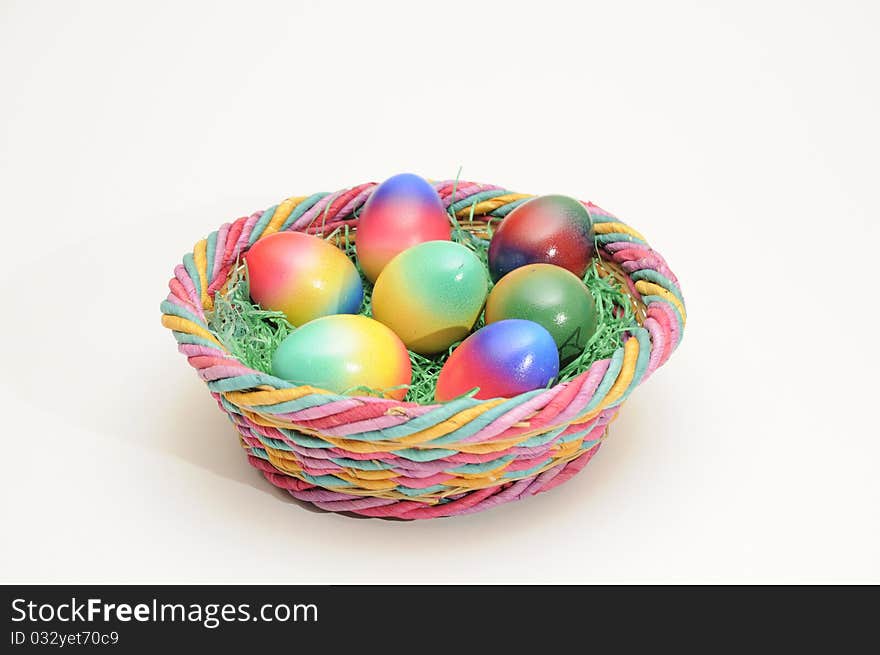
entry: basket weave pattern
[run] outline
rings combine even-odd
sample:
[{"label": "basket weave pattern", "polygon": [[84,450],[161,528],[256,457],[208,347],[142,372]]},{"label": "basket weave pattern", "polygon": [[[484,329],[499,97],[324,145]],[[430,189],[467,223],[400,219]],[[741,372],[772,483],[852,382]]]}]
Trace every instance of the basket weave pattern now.
[{"label": "basket weave pattern", "polygon": [[[163,325],[172,330],[180,348],[236,428],[249,460],[271,483],[324,510],[380,517],[419,519],[470,513],[551,489],[579,472],[599,449],[607,427],[631,392],[667,360],[680,341],[687,316],[677,279],[660,256],[639,233],[592,203],[583,203],[592,216],[601,259],[621,272],[631,297],[641,306],[640,325],[630,330],[622,345],[610,358],[595,362],[585,373],[551,388],[532,391],[512,398],[483,401],[467,398],[429,406],[374,397],[343,396],[307,386],[298,386],[243,365],[211,334],[205,317],[239,259],[258,239],[278,231],[291,230],[326,236],[344,226],[356,229],[357,213],[377,185],[370,183],[333,193],[288,198],[276,206],[226,224],[196,244],[175,269],[167,299],[161,305]],[[478,226],[491,219],[494,223],[531,197],[486,184],[446,181],[433,184],[448,210]]]}]

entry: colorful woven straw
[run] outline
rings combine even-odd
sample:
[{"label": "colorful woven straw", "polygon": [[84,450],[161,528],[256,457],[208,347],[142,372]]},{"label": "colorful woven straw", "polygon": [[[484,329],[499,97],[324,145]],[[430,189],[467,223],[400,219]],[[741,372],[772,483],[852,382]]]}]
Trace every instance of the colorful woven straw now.
[{"label": "colorful woven straw", "polygon": [[[196,244],[176,268],[167,299],[161,304],[163,325],[172,330],[182,352],[236,428],[250,463],[262,472],[269,482],[324,510],[378,517],[421,519],[471,513],[551,489],[579,472],[599,449],[608,425],[634,388],[665,362],[680,341],[687,314],[675,275],[639,233],[592,203],[583,203],[592,215],[602,264],[618,273],[638,307],[639,326],[633,327],[612,357],[595,362],[585,373],[551,388],[532,391],[512,398],[483,401],[467,398],[427,406],[373,397],[343,396],[307,386],[298,386],[246,366],[229,354],[208,327],[204,312],[213,308],[213,295],[224,287],[236,262],[258,239],[278,231],[291,230],[327,235],[344,225],[356,230],[357,212],[377,185],[370,183],[337,192],[289,198],[276,206],[226,224]],[[434,183],[447,208],[476,231],[490,219],[495,223],[531,196],[484,184],[445,181]]]}]

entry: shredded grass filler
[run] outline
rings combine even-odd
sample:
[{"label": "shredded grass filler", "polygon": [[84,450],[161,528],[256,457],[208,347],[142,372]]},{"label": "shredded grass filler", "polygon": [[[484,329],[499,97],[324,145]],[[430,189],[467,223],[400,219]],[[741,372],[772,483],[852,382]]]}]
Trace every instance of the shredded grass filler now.
[{"label": "shredded grass filler", "polygon": [[[263,309],[251,300],[244,264],[236,267],[224,293],[217,293],[213,311],[207,316],[209,327],[230,353],[250,368],[271,374],[272,353],[294,329],[282,312]],[[621,283],[613,275],[600,276],[595,260],[582,279],[595,300],[598,320],[596,331],[580,355],[561,369],[558,376],[550,386],[577,376],[588,369],[595,361],[609,357],[621,346],[623,334],[636,324],[633,306]],[[412,379],[405,400],[425,404],[433,403],[437,376],[456,343],[445,352],[429,357],[409,351],[412,368]],[[372,287],[357,264],[354,241],[346,228],[343,232],[336,231],[326,236],[327,240],[343,244],[346,253],[358,268],[364,287],[364,299],[360,313],[371,317]],[[452,239],[471,249],[486,266],[489,239],[480,238],[461,228],[456,219],[452,217],[453,226]],[[380,391],[358,388],[349,391],[364,394],[381,395]],[[482,314],[473,330],[483,326],[484,320]]]}]

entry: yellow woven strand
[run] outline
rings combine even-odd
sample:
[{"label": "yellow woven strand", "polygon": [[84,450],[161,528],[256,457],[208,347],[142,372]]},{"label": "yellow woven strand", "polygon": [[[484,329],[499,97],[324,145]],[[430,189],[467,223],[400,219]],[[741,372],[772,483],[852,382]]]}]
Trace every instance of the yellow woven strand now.
[{"label": "yellow woven strand", "polygon": [[[332,474],[341,480],[357,485],[359,488],[366,489],[373,491],[394,491],[398,485],[396,481],[386,480],[367,480],[348,475],[345,473],[337,471]],[[337,490],[348,494],[348,487],[342,487]]]},{"label": "yellow woven strand", "polygon": [[[510,193],[479,202],[473,206],[474,215],[484,215],[490,213],[496,209],[514,201],[534,197],[533,195],[529,194]],[[471,211],[471,205],[457,211],[456,215],[460,217],[466,217],[470,215]]]},{"label": "yellow woven strand", "polygon": [[622,223],[616,222],[608,222],[606,223],[594,223],[593,227],[595,234],[601,234],[620,233],[627,234],[643,241],[648,242],[638,231],[631,227]]},{"label": "yellow woven strand", "polygon": [[207,289],[210,283],[208,279],[207,266],[207,240],[203,239],[194,246],[193,252],[194,262],[201,279],[201,302],[203,309],[211,309],[213,306],[213,300],[208,296]]},{"label": "yellow woven strand", "polygon": [[[384,453],[399,450],[404,446],[399,442],[381,441],[357,441],[328,436],[318,433],[313,433],[336,447],[361,454],[370,453]],[[473,454],[484,454],[502,451],[519,444],[526,440],[528,436],[524,435],[512,439],[500,440],[481,443],[465,443],[447,444],[439,446],[423,446],[419,449],[425,450],[444,449],[453,448],[459,452]]]},{"label": "yellow woven strand", "polygon": [[[306,385],[282,389],[269,389],[254,391],[232,391],[224,393],[226,399],[239,408],[254,407],[269,405],[295,400],[310,394],[327,394],[331,392]],[[281,422],[282,427],[290,426]]]},{"label": "yellow woven strand", "polygon": [[342,469],[345,474],[359,480],[370,480],[374,481],[379,480],[386,480],[399,478],[400,474],[391,470],[362,470],[346,467]]},{"label": "yellow woven strand", "polygon": [[673,294],[666,289],[660,286],[655,283],[644,280],[640,280],[635,283],[635,287],[638,292],[643,295],[657,295],[662,297],[675,305],[679,312],[682,318],[682,323],[686,324],[686,312],[684,307],[680,300]]},{"label": "yellow woven strand", "polygon": [[623,396],[631,384],[634,377],[640,350],[639,340],[635,337],[630,337],[624,345],[624,356],[622,368],[615,382],[601,404],[605,407],[612,405]]},{"label": "yellow woven strand", "polygon": [[[504,472],[509,466],[511,462],[504,462],[492,469],[475,473],[464,473],[460,472],[455,474],[457,479],[471,481],[498,479],[502,476]],[[452,485],[452,480],[443,484]]]},{"label": "yellow woven strand", "polygon": [[278,457],[276,452],[271,452],[267,450],[267,456],[270,462],[276,469],[299,479],[303,479],[300,475],[296,475],[302,473],[302,469],[296,464],[294,460],[289,460]]},{"label": "yellow woven strand", "polygon": [[261,445],[267,453],[271,452],[276,457],[281,460],[292,462],[298,467],[300,466],[300,462],[296,453],[289,451],[280,449],[276,449],[266,444]]},{"label": "yellow woven strand", "polygon": [[554,458],[565,458],[570,456],[580,450],[583,444],[583,439],[579,439],[556,445],[554,448]]},{"label": "yellow woven strand", "polygon": [[318,433],[315,435],[329,443],[334,447],[346,450],[350,452],[362,454],[369,454],[373,453],[380,454],[402,449],[399,443],[387,441],[368,441],[350,440],[340,437],[334,437]]},{"label": "yellow woven strand", "polygon": [[286,199],[279,204],[274,213],[272,218],[262,233],[261,238],[270,234],[277,232],[293,211],[299,204],[307,198],[307,196],[301,196],[297,197],[291,197]]},{"label": "yellow woven strand", "polygon": [[640,348],[638,338],[631,337],[624,343],[624,354],[622,366],[617,378],[605,397],[598,406],[582,417],[571,423],[581,424],[592,420],[597,416],[607,407],[611,405],[623,395],[634,378]]},{"label": "yellow woven strand", "polygon": [[476,454],[486,454],[495,452],[499,452],[518,445],[535,435],[524,434],[512,439],[496,440],[480,443],[455,444],[455,449],[463,453]]},{"label": "yellow woven strand", "polygon": [[171,330],[201,337],[210,341],[215,344],[225,352],[227,351],[218,340],[208,331],[191,321],[177,316],[167,314],[163,314],[161,321],[162,325]]},{"label": "yellow woven strand", "polygon": [[420,444],[446,435],[462,427],[482,414],[507,400],[501,397],[500,399],[490,400],[462,411],[434,426],[402,438],[397,442],[401,445],[411,445]]}]

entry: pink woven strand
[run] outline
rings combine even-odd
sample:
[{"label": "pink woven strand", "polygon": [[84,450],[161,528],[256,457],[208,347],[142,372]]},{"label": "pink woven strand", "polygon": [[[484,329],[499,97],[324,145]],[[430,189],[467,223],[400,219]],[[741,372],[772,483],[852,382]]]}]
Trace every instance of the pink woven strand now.
[{"label": "pink woven strand", "polygon": [[593,203],[588,201],[589,202],[581,202],[586,207],[591,215],[596,215],[608,218],[617,220],[616,216],[610,212]]},{"label": "pink woven strand", "polygon": [[564,424],[572,420],[580,414],[587,406],[592,399],[598,387],[605,375],[610,365],[610,360],[605,359],[595,362],[583,376],[583,383],[576,397],[564,411],[560,412],[556,419],[559,424]]},{"label": "pink woven strand", "polygon": [[462,440],[462,443],[470,443],[487,441],[500,436],[515,424],[520,422],[538,410],[544,407],[565,389],[566,384],[561,384],[548,390],[507,412],[474,434]]},{"label": "pink woven strand", "polygon": [[665,354],[667,342],[666,334],[658,321],[649,316],[644,322],[644,327],[648,330],[651,339],[652,345],[648,366],[643,377],[642,382],[649,378],[660,365]]},{"label": "pink woven strand", "polygon": [[174,272],[176,278],[185,290],[195,314],[201,318],[205,318],[203,312],[201,305],[201,298],[188,274],[185,267],[181,264],[175,267]]},{"label": "pink woven strand", "polygon": [[379,417],[361,421],[356,421],[333,427],[324,428],[322,432],[329,436],[343,437],[355,434],[380,430],[400,425],[406,423],[410,420],[409,416],[398,414],[388,414]]},{"label": "pink woven strand", "polygon": [[362,497],[356,500],[338,501],[327,502],[315,500],[311,501],[314,505],[322,509],[335,512],[352,511],[357,511],[364,514],[367,509],[378,508],[395,503],[394,500],[372,497]]},{"label": "pink woven strand", "polygon": [[230,226],[227,235],[223,258],[223,268],[233,265],[238,256],[239,252],[237,249],[238,241],[245,224],[249,217],[240,217],[233,222]]},{"label": "pink woven strand", "polygon": [[290,226],[289,230],[299,230],[311,224],[318,216],[324,212],[325,208],[333,202],[337,198],[344,192],[337,192],[328,195],[321,199],[301,216]]},{"label": "pink woven strand", "polygon": [[182,283],[175,276],[169,280],[168,286],[170,291],[168,299],[173,302],[188,309],[194,313],[198,314],[198,308],[194,306],[188,292],[186,290]]},{"label": "pink woven strand", "polygon": [[664,362],[666,361],[675,345],[679,343],[681,336],[679,322],[676,311],[668,302],[651,302],[646,311],[646,315],[654,318],[664,326],[670,336],[670,343],[672,346],[667,353]]},{"label": "pink woven strand", "polygon": [[545,482],[542,488],[538,491],[539,493],[548,491],[565,482],[582,470],[586,465],[595,455],[599,450],[601,443],[570,462],[549,481]]},{"label": "pink woven strand", "polygon": [[215,243],[215,247],[214,258],[209,275],[210,283],[216,281],[219,273],[223,267],[227,236],[228,236],[230,224],[225,222],[218,231]]},{"label": "pink woven strand", "polygon": [[180,298],[177,294],[173,293],[169,293],[166,299],[170,302],[186,310],[191,312],[195,309],[191,303],[184,299]]},{"label": "pink woven strand", "polygon": [[178,351],[190,358],[190,357],[199,356],[225,357],[232,361],[237,361],[232,357],[227,355],[220,349],[197,344],[192,344],[182,343],[178,345]]},{"label": "pink woven strand", "polygon": [[242,366],[211,366],[198,371],[199,376],[205,381],[208,382],[216,380],[225,379],[236,376],[249,374],[252,370]]},{"label": "pink woven strand", "polygon": [[532,483],[531,479],[526,478],[516,482],[505,488],[500,489],[497,493],[486,498],[479,503],[450,514],[452,515],[464,515],[476,513],[508,502],[520,500]]},{"label": "pink woven strand", "polygon": [[367,185],[363,185],[363,189],[356,196],[350,200],[339,210],[338,215],[343,216],[350,216],[355,210],[363,205],[375,189],[377,185],[375,184],[371,184]]},{"label": "pink woven strand", "polygon": [[235,244],[232,255],[237,258],[243,251],[247,249],[250,237],[254,227],[262,216],[263,212],[255,212],[246,219],[242,227],[241,232]]}]

